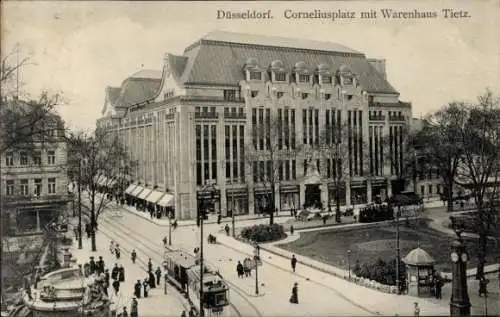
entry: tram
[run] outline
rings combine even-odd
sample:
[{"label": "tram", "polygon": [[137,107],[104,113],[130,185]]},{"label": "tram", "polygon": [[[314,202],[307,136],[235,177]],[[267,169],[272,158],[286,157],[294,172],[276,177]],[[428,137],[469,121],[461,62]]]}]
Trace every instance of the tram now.
[{"label": "tram", "polygon": [[168,274],[168,278],[175,286],[186,294],[198,312],[202,309],[204,309],[205,316],[209,316],[213,314],[219,315],[224,311],[225,307],[229,305],[229,288],[222,278],[219,273],[211,269],[207,266],[204,266],[203,279],[203,307],[200,309],[200,268],[199,261],[193,256],[187,252],[182,250],[170,250],[164,252],[164,260],[163,265]]}]

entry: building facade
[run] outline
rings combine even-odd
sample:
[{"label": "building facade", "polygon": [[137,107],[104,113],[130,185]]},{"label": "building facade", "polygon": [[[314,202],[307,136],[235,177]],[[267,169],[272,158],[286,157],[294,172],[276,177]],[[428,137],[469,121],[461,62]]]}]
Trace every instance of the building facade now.
[{"label": "building facade", "polygon": [[[385,60],[367,59],[364,54],[337,44],[223,32],[213,32],[186,48],[182,56],[165,53],[162,72],[144,70],[126,79],[120,87],[107,87],[103,116],[96,124],[118,134],[127,147],[136,167],[130,172],[133,183],[172,194],[177,219],[195,218],[199,205],[197,195],[207,183],[213,184],[217,192],[212,208],[225,214],[257,214],[266,207],[266,195],[274,188],[275,210],[300,209],[312,204],[335,205],[336,192],[343,206],[372,202],[377,197],[391,196],[397,167],[401,166],[403,134],[408,130],[411,117],[411,103],[399,101],[399,93],[386,81]],[[317,175],[313,182],[308,174],[312,167]],[[340,131],[337,138],[334,131]]]},{"label": "building facade", "polygon": [[[2,220],[2,230],[10,235],[17,235],[38,234],[42,232],[47,224],[61,216],[69,209],[69,200],[67,189],[67,151],[64,136],[64,126],[60,116],[50,114],[35,124],[43,126],[43,134],[41,129],[36,129],[37,133],[29,144],[19,144],[11,149],[7,149],[0,157],[1,184],[0,205]],[[32,107],[29,103],[14,101],[16,107]]]}]

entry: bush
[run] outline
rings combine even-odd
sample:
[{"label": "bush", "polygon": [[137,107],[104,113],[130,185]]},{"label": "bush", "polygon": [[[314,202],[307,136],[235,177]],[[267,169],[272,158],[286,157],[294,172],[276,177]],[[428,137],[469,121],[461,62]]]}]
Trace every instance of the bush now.
[{"label": "bush", "polygon": [[[363,263],[362,265],[356,264],[353,269],[353,273],[358,277],[372,280],[385,285],[396,285],[396,259],[389,262],[386,262],[380,258],[374,263]],[[400,261],[400,285],[405,285],[406,277],[405,265],[404,262]]]},{"label": "bush", "polygon": [[241,236],[245,239],[260,243],[261,242],[270,242],[279,240],[285,238],[286,236],[283,226],[278,224],[269,225],[263,224],[256,225],[249,227],[243,228],[241,232]]}]

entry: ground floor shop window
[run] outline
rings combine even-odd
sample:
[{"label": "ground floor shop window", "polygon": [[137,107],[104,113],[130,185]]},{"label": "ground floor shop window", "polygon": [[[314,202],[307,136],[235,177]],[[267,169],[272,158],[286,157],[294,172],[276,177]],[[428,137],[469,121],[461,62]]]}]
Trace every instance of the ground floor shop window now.
[{"label": "ground floor shop window", "polygon": [[43,229],[50,223],[56,220],[56,211],[52,210],[40,210],[39,209],[38,214],[40,221],[40,228]]},{"label": "ground floor shop window", "polygon": [[367,191],[366,187],[361,187],[363,188],[351,188],[351,205],[367,204]]},{"label": "ground floor shop window", "polygon": [[281,193],[280,196],[280,209],[283,211],[294,209],[300,209],[300,197],[299,193]]},{"label": "ground floor shop window", "polygon": [[271,206],[271,202],[272,203],[270,194],[255,194],[254,204],[255,208],[255,213],[258,214],[266,213],[268,209],[270,209],[274,210],[274,206]]},{"label": "ground floor shop window", "polygon": [[385,186],[373,186],[372,189],[372,202],[380,204],[381,203],[386,200],[387,197],[386,196],[387,191]]},{"label": "ground floor shop window", "polygon": [[[329,196],[329,200],[331,208],[335,208],[337,199],[337,195],[336,188],[334,187],[329,187],[328,192]],[[338,197],[339,195],[340,206],[345,206],[346,204],[346,192],[345,187],[340,187],[339,190]]]},{"label": "ground floor shop window", "polygon": [[227,199],[227,211],[228,211],[227,215],[231,217],[232,213],[233,211],[235,215],[239,215],[248,214],[248,197],[246,196],[238,196],[234,197],[228,196]]},{"label": "ground floor shop window", "polygon": [[37,214],[36,210],[23,210],[18,212],[16,219],[17,227],[20,231],[30,231],[37,230]]}]

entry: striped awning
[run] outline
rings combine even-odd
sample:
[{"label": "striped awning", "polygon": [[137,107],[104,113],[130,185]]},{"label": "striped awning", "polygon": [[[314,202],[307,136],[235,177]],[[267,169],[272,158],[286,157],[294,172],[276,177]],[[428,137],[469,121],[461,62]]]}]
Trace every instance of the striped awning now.
[{"label": "striped awning", "polygon": [[166,193],[165,194],[165,195],[158,200],[157,204],[163,207],[169,207],[174,205],[174,197],[172,194]]},{"label": "striped awning", "polygon": [[164,192],[156,191],[158,190],[153,190],[146,198],[147,201],[152,203],[155,204],[162,198],[165,193]]},{"label": "striped awning", "polygon": [[151,189],[145,188],[143,188],[145,189],[141,191],[137,196],[138,199],[144,199],[142,200],[146,199],[146,198],[152,191]]},{"label": "striped awning", "polygon": [[125,191],[125,194],[131,194],[137,186],[136,184],[130,184]]},{"label": "striped awning", "polygon": [[138,185],[130,194],[133,196],[137,197],[144,189],[144,187],[140,185]]}]

